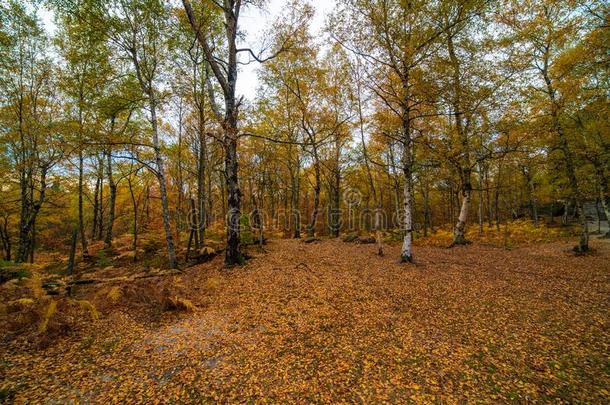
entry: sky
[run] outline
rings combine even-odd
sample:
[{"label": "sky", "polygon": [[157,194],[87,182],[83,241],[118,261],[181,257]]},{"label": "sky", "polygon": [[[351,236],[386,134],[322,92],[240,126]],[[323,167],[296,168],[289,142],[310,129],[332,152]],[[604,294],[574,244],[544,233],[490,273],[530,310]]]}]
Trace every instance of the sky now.
[{"label": "sky", "polygon": [[[273,21],[277,19],[287,1],[288,0],[269,0],[264,11],[253,7],[245,10],[240,17],[240,28],[246,32],[246,44],[250,46],[255,52],[261,48],[256,46],[262,42],[263,35]],[[252,101],[255,97],[258,84],[257,71],[260,67],[259,63],[254,62],[246,66],[242,66],[242,70],[238,73],[237,91],[240,95],[244,95],[246,99]],[[311,33],[316,37],[320,36],[325,22],[326,18],[334,8],[335,0],[309,0],[309,2],[316,10],[310,29]]]},{"label": "sky", "polygon": [[[263,9],[253,7],[249,7],[243,10],[240,16],[240,29],[245,32],[245,42],[238,46],[248,46],[256,52],[260,49],[260,45],[263,39],[265,32],[276,19],[281,15],[281,11],[288,0],[269,0]],[[258,76],[257,72],[260,66],[256,61],[247,65],[241,66],[238,74],[237,85],[237,90],[238,96],[243,95],[247,100],[252,101],[255,99],[258,85]],[[313,36],[318,37],[321,33],[326,18],[334,8],[335,0],[309,0],[309,2],[316,10],[310,29]],[[42,8],[39,12],[39,16],[43,22],[46,29],[50,34],[54,33],[56,28],[53,19],[53,15],[46,9]]]}]

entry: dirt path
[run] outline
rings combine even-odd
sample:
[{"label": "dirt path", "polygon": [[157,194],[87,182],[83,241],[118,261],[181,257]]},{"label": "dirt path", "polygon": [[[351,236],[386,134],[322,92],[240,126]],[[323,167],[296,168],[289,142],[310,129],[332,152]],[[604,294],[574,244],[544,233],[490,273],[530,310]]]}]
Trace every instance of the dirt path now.
[{"label": "dirt path", "polygon": [[[453,249],[417,248],[417,266],[397,264],[398,247],[390,247],[385,258],[375,256],[375,247],[329,241],[308,245],[295,241],[273,241],[266,252],[242,267],[228,272],[219,270],[219,260],[188,270],[179,282],[191,287],[192,299],[200,307],[195,313],[167,317],[151,326],[118,309],[96,323],[92,338],[71,338],[38,353],[12,345],[1,350],[0,373],[14,391],[16,403],[117,403],[286,402],[475,401],[576,401],[609,402],[609,371],[610,244],[592,241],[596,254],[577,258],[566,253],[571,243],[536,245],[508,251],[479,245]],[[212,281],[215,288],[195,290]]]}]

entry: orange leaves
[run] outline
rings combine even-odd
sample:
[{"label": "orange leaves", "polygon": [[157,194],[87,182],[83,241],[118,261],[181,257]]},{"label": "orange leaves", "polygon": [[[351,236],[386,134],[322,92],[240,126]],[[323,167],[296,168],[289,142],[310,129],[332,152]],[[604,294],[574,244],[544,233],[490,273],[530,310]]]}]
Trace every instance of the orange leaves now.
[{"label": "orange leaves", "polygon": [[[197,312],[156,314],[148,317],[135,306],[129,311],[115,310],[76,335],[41,352],[21,341],[10,341],[0,366],[0,372],[16,402],[36,402],[45,400],[104,403],[301,402],[421,403],[496,402],[608,402],[607,377],[608,267],[609,244],[595,241],[596,254],[577,258],[565,253],[570,243],[527,244],[508,250],[476,244],[451,250],[426,246],[416,247],[416,265],[397,263],[398,246],[389,244],[386,257],[377,257],[375,246],[346,244],[340,241],[323,241],[312,246],[285,239],[267,244],[268,253],[258,255],[243,267],[220,272],[221,258],[190,269],[168,281],[200,308]],[[532,231],[526,224],[511,224],[516,233]],[[131,299],[126,291],[120,303]]]}]

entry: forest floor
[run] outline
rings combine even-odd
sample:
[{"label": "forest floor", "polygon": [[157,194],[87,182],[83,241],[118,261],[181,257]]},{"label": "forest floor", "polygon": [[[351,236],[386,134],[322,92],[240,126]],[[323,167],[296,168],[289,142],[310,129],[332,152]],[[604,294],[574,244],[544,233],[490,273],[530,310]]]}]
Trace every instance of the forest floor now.
[{"label": "forest floor", "polygon": [[509,402],[610,402],[610,242],[593,239],[594,253],[578,257],[569,252],[574,240],[535,244],[509,250],[477,244],[458,248],[416,247],[416,265],[399,264],[399,245],[386,246],[386,256],[376,256],[376,245],[358,245],[329,240],[308,244],[293,240],[276,240],[265,246],[266,252],[252,251],[254,257],[244,266],[225,271],[220,255],[210,262],[185,269],[183,274],[165,279],[197,308],[189,312],[147,312],[145,292],[169,287],[151,279],[138,281],[139,287],[124,285],[105,301],[117,301],[99,319],[49,345],[38,347],[22,339],[3,340],[0,350],[0,383],[15,403],[90,403],[313,402]]}]

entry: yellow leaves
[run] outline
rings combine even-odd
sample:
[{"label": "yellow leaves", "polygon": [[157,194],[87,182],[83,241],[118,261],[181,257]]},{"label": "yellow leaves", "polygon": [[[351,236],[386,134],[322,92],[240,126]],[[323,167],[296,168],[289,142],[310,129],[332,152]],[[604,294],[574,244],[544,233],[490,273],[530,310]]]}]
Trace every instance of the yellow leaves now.
[{"label": "yellow leaves", "polygon": [[46,294],[42,286],[41,277],[37,271],[32,271],[31,277],[21,280],[20,283],[25,286],[30,290],[33,297],[38,298]]},{"label": "yellow leaves", "polygon": [[[387,244],[388,256],[378,257],[373,246],[356,246],[337,241],[321,241],[314,249],[295,241],[276,241],[267,246],[269,252],[228,273],[218,271],[219,263],[208,263],[184,271],[177,279],[146,280],[153,288],[158,281],[166,284],[175,310],[196,311],[185,316],[168,315],[155,318],[136,308],[112,312],[84,330],[84,334],[42,351],[29,347],[13,347],[5,357],[10,366],[1,370],[9,384],[22,381],[15,402],[40,402],[44,400],[67,402],[76,391],[88,393],[87,401],[98,403],[122,403],[132,401],[147,403],[183,403],[312,402],[337,403],[356,401],[364,403],[557,402],[607,402],[605,366],[607,299],[606,261],[609,250],[603,245],[596,256],[565,258],[562,243],[520,248],[510,251],[477,245],[455,250],[422,247],[416,267],[401,265],[395,259],[400,244]],[[125,304],[129,304],[128,286],[123,285]],[[514,223],[512,228],[529,230],[529,226]],[[65,302],[74,305],[74,301],[57,301],[62,312]],[[308,269],[294,264],[306,262]],[[184,290],[170,290],[180,284]]]},{"label": "yellow leaves", "polygon": [[196,310],[196,306],[192,303],[192,301],[187,299],[176,296],[172,297],[168,297],[169,304],[171,309],[187,311],[188,312],[192,312]]},{"label": "yellow leaves", "polygon": [[[501,224],[499,231],[496,227],[490,228],[484,224],[483,234],[479,234],[478,224],[469,224],[466,231],[466,239],[478,243],[508,248],[529,243],[553,242],[570,235],[568,230],[557,227],[549,227],[542,223],[535,227],[532,221],[526,220],[519,220],[507,223]],[[446,229],[439,229],[428,237],[418,238],[414,241],[414,245],[419,246],[426,246],[445,247],[450,245],[453,239],[453,234],[452,230]]]},{"label": "yellow leaves", "polygon": [[90,301],[84,300],[77,300],[76,302],[79,306],[82,309],[89,312],[90,316],[92,320],[98,320],[100,315],[96,308]]},{"label": "yellow leaves", "polygon": [[53,316],[55,314],[57,307],[57,301],[53,300],[52,299],[43,314],[42,319],[39,325],[38,329],[41,333],[46,331],[50,320]]},{"label": "yellow leaves", "polygon": [[33,304],[35,301],[33,299],[29,298],[21,298],[11,301],[9,301],[8,304],[11,305],[27,306]]},{"label": "yellow leaves", "polygon": [[204,286],[205,286],[206,290],[213,290],[217,289],[220,285],[220,279],[216,277],[211,277],[207,279]]},{"label": "yellow leaves", "polygon": [[116,303],[120,298],[122,294],[121,289],[120,287],[116,286],[115,286],[110,289],[106,295],[106,296],[112,303]]}]

